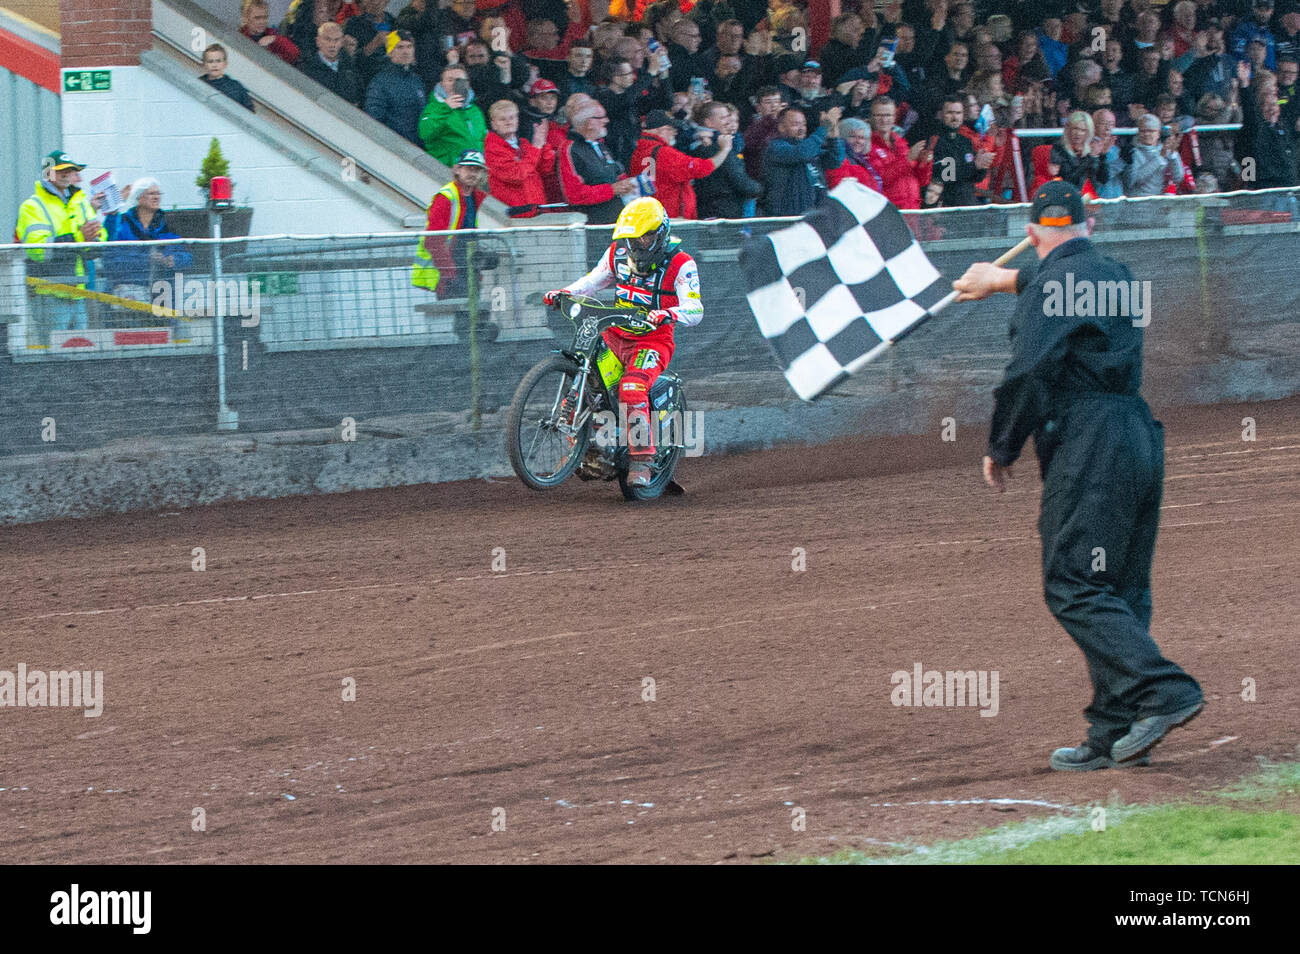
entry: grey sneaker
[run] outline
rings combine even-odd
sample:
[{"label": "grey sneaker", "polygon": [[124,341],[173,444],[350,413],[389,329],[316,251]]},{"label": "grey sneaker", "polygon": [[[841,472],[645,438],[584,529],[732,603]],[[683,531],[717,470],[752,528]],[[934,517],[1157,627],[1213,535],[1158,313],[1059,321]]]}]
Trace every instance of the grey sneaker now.
[{"label": "grey sneaker", "polygon": [[1198,702],[1169,714],[1148,717],[1135,721],[1130,728],[1129,733],[1115,742],[1111,749],[1111,758],[1117,762],[1127,762],[1150,751],[1170,731],[1189,722],[1204,709],[1204,701]]},{"label": "grey sneaker", "polygon": [[1067,747],[1059,748],[1052,753],[1049,762],[1052,769],[1059,771],[1088,771],[1113,768],[1123,768],[1149,765],[1149,757],[1144,757],[1121,764],[1117,763],[1108,756],[1094,751],[1085,743],[1075,747]]}]

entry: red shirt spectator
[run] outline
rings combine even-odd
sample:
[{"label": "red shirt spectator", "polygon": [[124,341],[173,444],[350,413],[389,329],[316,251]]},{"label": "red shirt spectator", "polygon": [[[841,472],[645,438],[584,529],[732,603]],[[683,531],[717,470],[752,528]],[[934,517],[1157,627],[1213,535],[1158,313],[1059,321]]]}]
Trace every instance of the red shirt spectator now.
[{"label": "red shirt spectator", "polygon": [[673,147],[678,131],[663,110],[652,110],[646,117],[645,130],[634,151],[629,166],[629,171],[636,176],[654,170],[655,197],[662,203],[670,218],[696,219],[697,205],[692,180],[707,177],[720,165],[730,151],[732,141],[730,136],[719,136],[720,152],[710,159],[696,158]]},{"label": "red shirt spectator", "polygon": [[826,173],[828,187],[832,189],[847,179],[854,179],[874,191],[883,194],[883,178],[872,166],[870,156],[870,130],[867,124],[857,119],[852,118],[841,122],[840,132],[846,147],[845,161],[838,167]]},{"label": "red shirt spectator", "polygon": [[[452,168],[453,179],[434,196],[429,207],[426,228],[428,232],[471,230],[477,227],[477,214],[487,196],[481,188],[486,167],[482,153],[467,149]],[[464,293],[466,255],[463,246],[458,245],[454,236],[426,236],[421,240],[422,254],[418,253],[413,283],[437,292],[440,298],[454,297]],[[431,277],[420,259],[431,260],[436,273]]]},{"label": "red shirt spectator", "polygon": [[541,211],[536,207],[547,202],[542,177],[543,170],[554,168],[556,149],[545,140],[548,130],[537,124],[532,142],[518,137],[519,108],[510,100],[501,100],[493,104],[490,111],[491,130],[485,139],[485,153],[489,174],[489,193],[510,207],[512,217],[533,217]]},{"label": "red shirt spectator", "polygon": [[269,26],[269,8],[267,0],[246,0],[242,13],[240,32],[251,40],[291,65],[295,65],[298,61],[300,54],[298,47],[286,37],[279,35],[274,28]]},{"label": "red shirt spectator", "polygon": [[871,120],[872,131],[869,155],[871,165],[882,178],[884,196],[900,210],[920,209],[922,183],[929,183],[932,176],[932,156],[924,142],[919,142],[909,150],[906,140],[892,132],[895,109],[893,103],[884,97],[879,97],[872,107]]}]

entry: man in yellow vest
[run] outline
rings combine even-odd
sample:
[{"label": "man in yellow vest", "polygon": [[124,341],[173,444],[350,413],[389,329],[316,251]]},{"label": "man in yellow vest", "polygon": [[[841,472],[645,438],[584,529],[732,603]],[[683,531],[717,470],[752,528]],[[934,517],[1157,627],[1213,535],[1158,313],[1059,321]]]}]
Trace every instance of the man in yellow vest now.
[{"label": "man in yellow vest", "polygon": [[[62,243],[106,242],[108,233],[85,194],[74,182],[74,178],[85,166],[74,162],[67,154],[56,150],[42,160],[42,179],[36,183],[34,194],[25,201],[20,208],[14,235],[15,242],[31,245]],[[61,250],[33,247],[28,250],[28,274],[61,285],[84,289],[86,282],[86,257],[91,257],[83,250]],[[37,289],[34,301],[47,316],[51,328],[57,330],[87,328],[86,302],[68,290]]]},{"label": "man in yellow vest", "polygon": [[[482,187],[486,178],[486,162],[482,151],[470,149],[462,152],[453,168],[453,179],[435,194],[428,209],[426,232],[472,230],[476,228],[478,212],[487,196]],[[426,236],[419,241],[412,271],[412,284],[435,292],[441,300],[467,295],[466,248],[453,237]],[[488,270],[496,267],[498,256],[494,253],[480,251],[476,271]]]}]

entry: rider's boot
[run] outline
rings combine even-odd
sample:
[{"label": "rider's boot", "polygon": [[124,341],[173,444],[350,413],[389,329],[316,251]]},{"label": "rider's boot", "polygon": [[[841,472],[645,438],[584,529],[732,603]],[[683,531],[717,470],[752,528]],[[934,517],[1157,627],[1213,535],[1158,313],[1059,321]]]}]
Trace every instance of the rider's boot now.
[{"label": "rider's boot", "polygon": [[649,465],[656,453],[653,431],[648,405],[627,406],[627,439],[629,451],[629,462],[628,483],[633,486],[647,486],[651,481],[651,473]]}]

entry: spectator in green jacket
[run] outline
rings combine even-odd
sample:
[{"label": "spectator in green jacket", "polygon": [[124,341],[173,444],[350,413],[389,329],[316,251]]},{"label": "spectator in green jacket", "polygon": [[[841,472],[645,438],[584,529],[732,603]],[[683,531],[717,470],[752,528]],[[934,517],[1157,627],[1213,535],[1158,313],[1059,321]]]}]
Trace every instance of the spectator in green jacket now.
[{"label": "spectator in green jacket", "polygon": [[419,134],[427,152],[436,160],[450,167],[464,150],[483,151],[487,128],[484,116],[474,101],[474,91],[470,89],[466,67],[457,63],[447,65],[442,71],[440,83],[436,86],[419,120]]}]

